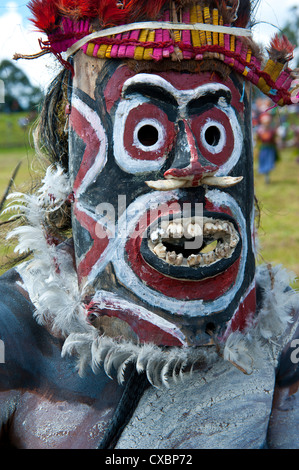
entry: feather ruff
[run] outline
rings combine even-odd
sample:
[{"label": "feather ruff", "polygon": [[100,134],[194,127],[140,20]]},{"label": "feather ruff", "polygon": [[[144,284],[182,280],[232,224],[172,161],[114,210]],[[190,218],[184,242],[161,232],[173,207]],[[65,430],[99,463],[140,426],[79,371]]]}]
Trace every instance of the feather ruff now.
[{"label": "feather ruff", "polygon": [[[296,276],[281,266],[262,265],[257,268],[256,273],[256,282],[261,287],[263,294],[263,299],[262,306],[253,322],[241,333],[237,331],[231,334],[227,339],[223,353],[224,359],[236,364],[240,366],[247,373],[252,373],[254,367],[258,367],[259,360],[261,356],[261,349],[268,348],[269,354],[269,358],[275,367],[277,364],[277,359],[282,347],[281,343],[281,339],[289,326],[293,323],[293,313],[299,309],[299,296],[297,292],[288,287],[294,281]],[[283,341],[287,342],[288,335]]]}]

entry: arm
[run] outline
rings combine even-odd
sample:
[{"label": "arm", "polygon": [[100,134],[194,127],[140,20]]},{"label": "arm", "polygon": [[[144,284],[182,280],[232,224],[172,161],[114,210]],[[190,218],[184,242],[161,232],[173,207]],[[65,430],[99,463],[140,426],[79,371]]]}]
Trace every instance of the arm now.
[{"label": "arm", "polygon": [[0,385],[0,448],[5,448],[10,447],[8,436],[11,422],[22,392],[20,391],[29,383],[34,383],[34,373],[35,369],[34,364],[36,355],[30,355],[30,349],[33,345],[32,331],[30,327],[32,320],[33,306],[20,291],[17,285],[18,277],[16,271],[11,271],[0,278]]}]

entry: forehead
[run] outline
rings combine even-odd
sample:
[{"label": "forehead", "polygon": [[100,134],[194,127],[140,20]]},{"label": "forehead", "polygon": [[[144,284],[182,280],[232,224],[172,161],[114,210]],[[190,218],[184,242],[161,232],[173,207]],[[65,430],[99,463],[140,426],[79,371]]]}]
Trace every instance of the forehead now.
[{"label": "forehead", "polygon": [[[185,99],[192,98],[193,92],[206,93],[214,89],[229,90],[232,106],[241,113],[243,110],[243,102],[241,102],[242,85],[235,75],[235,81],[231,77],[223,78],[214,71],[196,72],[192,73],[183,71],[181,72],[172,70],[160,72],[156,72],[136,73],[125,64],[121,64],[116,70],[110,72],[108,75],[103,73],[104,61],[97,59],[81,57],[77,64],[74,85],[95,99],[97,87],[101,87],[100,93],[104,97],[108,113],[116,102],[120,100],[124,90],[130,90],[141,93],[149,86],[158,88],[164,90],[173,95],[176,99],[181,96]],[[103,74],[106,79],[101,78]]]}]

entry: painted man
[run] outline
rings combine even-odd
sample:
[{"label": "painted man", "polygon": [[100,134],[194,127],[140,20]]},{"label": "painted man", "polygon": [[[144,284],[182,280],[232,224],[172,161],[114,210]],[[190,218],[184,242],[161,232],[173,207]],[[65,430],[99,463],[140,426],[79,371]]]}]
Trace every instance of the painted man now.
[{"label": "painted man", "polygon": [[5,347],[5,364],[1,365],[1,416],[3,445],[21,448],[269,448],[297,447],[297,327],[296,295],[289,288],[290,276],[281,268],[268,265],[255,268],[254,192],[251,135],[250,83],[254,84],[280,106],[292,104],[292,75],[287,65],[293,49],[286,39],[275,38],[271,44],[269,61],[264,65],[248,28],[252,6],[249,1],[136,1],[34,1],[30,3],[36,26],[49,35],[40,54],[53,53],[65,67],[46,96],[37,137],[52,162],[36,194],[17,195],[11,206],[28,220],[9,235],[18,238],[17,250],[21,253],[31,252],[31,258],[2,277],[0,334]]}]

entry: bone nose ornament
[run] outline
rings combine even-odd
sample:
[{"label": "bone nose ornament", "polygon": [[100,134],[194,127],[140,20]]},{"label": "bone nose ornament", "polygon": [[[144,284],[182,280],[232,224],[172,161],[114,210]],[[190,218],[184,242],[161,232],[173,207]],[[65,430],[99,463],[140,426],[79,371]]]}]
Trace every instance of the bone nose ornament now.
[{"label": "bone nose ornament", "polygon": [[[145,182],[150,188],[159,191],[168,191],[176,189],[185,188],[196,187],[192,184],[192,180],[172,177],[164,180],[148,181]],[[205,176],[198,182],[197,186],[205,185],[218,187],[223,188],[227,188],[235,185],[242,181],[244,177],[228,177],[230,176],[218,177],[213,175],[211,176]]]},{"label": "bone nose ornament", "polygon": [[187,122],[184,119],[184,128],[190,154],[189,157],[189,164],[183,168],[171,168],[164,173],[164,180],[146,181],[146,184],[152,189],[159,191],[167,191],[182,188],[199,187],[197,186],[206,185],[227,188],[235,185],[242,181],[244,177],[228,177],[230,176],[218,177],[214,175],[218,169],[215,165],[209,165],[200,161],[193,134]]}]

